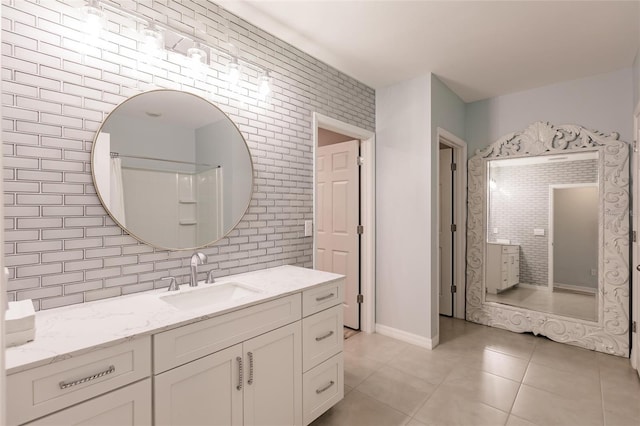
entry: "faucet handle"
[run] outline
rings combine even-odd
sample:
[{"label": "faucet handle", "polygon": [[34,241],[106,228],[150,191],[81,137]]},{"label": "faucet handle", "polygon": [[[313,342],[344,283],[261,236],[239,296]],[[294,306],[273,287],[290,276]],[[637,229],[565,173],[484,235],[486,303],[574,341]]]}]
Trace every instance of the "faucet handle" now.
[{"label": "faucet handle", "polygon": [[214,283],[215,281],[213,274],[213,272],[215,271],[212,270],[208,271],[205,283],[211,284],[209,283]]},{"label": "faucet handle", "polygon": [[169,284],[168,291],[178,291],[179,289],[179,287],[176,281],[176,278],[171,276],[169,277],[164,277],[160,279],[163,281],[169,280],[170,281]]}]

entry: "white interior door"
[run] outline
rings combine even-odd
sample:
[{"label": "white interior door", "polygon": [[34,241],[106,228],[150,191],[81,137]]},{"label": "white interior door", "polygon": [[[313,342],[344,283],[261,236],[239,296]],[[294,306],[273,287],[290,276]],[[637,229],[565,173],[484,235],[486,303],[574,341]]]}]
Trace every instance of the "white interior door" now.
[{"label": "white interior door", "polygon": [[359,221],[359,173],[357,161],[359,146],[358,140],[317,147],[316,156],[317,195],[316,216],[316,269],[346,275],[344,310],[344,326],[356,329],[360,329],[360,315],[357,300],[360,285],[359,270],[359,236],[357,232]]},{"label": "white interior door", "polygon": [[442,315],[453,316],[453,295],[451,290],[453,285],[453,234],[451,230],[451,226],[454,222],[453,213],[453,177],[451,167],[453,160],[453,148],[439,149],[439,208],[440,212],[439,217],[439,278],[440,282],[439,293],[439,313]]}]

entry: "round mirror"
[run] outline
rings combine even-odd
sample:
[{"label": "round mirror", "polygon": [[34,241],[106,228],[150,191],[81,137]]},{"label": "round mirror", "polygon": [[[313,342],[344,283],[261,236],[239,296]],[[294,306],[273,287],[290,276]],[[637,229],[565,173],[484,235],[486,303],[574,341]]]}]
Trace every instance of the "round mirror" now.
[{"label": "round mirror", "polygon": [[252,196],[253,180],[253,165],[247,144],[235,124],[217,107],[197,95],[173,90],[156,90],[137,95],[120,104],[106,119],[99,130],[93,144],[91,161],[93,178],[97,193],[103,205],[112,218],[127,232],[139,240],[158,248],[176,250],[194,249],[211,244],[223,237],[235,227],[246,211]]}]

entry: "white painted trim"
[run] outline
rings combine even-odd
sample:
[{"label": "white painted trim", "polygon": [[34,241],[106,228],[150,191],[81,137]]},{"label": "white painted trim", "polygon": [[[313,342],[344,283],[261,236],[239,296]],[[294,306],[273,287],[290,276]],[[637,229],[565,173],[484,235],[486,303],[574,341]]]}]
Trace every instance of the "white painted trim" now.
[{"label": "white painted trim", "polygon": [[[5,305],[7,298],[7,288],[6,277],[4,273],[4,226],[0,230],[0,425],[6,424],[6,394],[5,353]],[[0,204],[0,218],[4,219],[4,207]],[[0,193],[3,193],[3,179],[0,179]],[[0,142],[3,142],[2,131],[0,128]],[[0,169],[3,165],[3,159],[0,155]],[[2,22],[2,10],[0,7],[0,22]],[[2,121],[2,113],[0,110],[0,121]],[[0,85],[2,82],[2,77],[0,74]],[[0,32],[0,43],[2,37]],[[1,66],[1,58],[0,63]]]},{"label": "white painted trim", "polygon": [[597,293],[597,289],[595,288],[579,286],[579,285],[568,284],[560,283],[554,283],[554,288],[560,289],[563,290],[567,290],[579,293],[591,294],[595,295]]},{"label": "white painted trim", "polygon": [[432,340],[425,337],[387,326],[380,324],[376,324],[375,329],[376,333],[401,341],[424,348],[431,350],[439,344],[439,335],[436,335]]},{"label": "white painted trim", "polygon": [[527,284],[525,283],[519,283],[517,284],[518,288],[520,288],[529,289],[539,291],[543,291],[550,292],[550,288],[547,286]]},{"label": "white painted trim", "polygon": [[[639,243],[636,242],[632,244],[632,292],[633,296],[632,301],[632,319],[636,324],[640,324],[640,316],[639,312],[640,308],[640,285],[637,283],[640,278],[640,274],[636,268],[640,263]],[[640,203],[638,199],[640,192],[638,185],[640,174],[640,156],[637,149],[632,149],[632,158],[633,192],[632,196],[633,204],[632,210],[634,219],[631,225],[633,230],[637,233],[640,228]],[[640,343],[639,332],[632,333],[631,352],[630,358],[632,367],[635,368],[640,376],[640,351],[638,346]],[[633,137],[636,144],[640,144],[640,101],[635,108],[634,117],[634,133]]]},{"label": "white painted trim", "polygon": [[[466,269],[466,218],[467,210],[466,206],[467,186],[467,143],[450,132],[438,126],[437,131],[437,143],[442,143],[453,148],[454,154],[454,160],[457,165],[456,177],[454,188],[454,215],[457,228],[456,234],[454,239],[455,253],[454,257],[455,283],[457,286],[457,292],[454,298],[454,318],[465,319]],[[432,321],[438,321],[439,309],[439,297],[438,300],[438,310],[432,317]],[[439,247],[439,236],[437,232],[434,237],[437,239],[436,247]],[[436,176],[439,176],[439,161],[437,164]],[[439,276],[439,262],[437,262],[437,276]],[[436,197],[439,201],[439,189],[438,187]],[[439,209],[436,208],[438,217],[439,222]],[[432,285],[439,285],[439,282]]]},{"label": "white painted trim", "polygon": [[553,244],[554,236],[554,202],[553,204],[554,196],[554,191],[557,189],[590,187],[599,187],[599,183],[576,183],[572,184],[549,184],[549,202],[548,221],[549,225],[548,240],[548,287],[549,291],[553,291],[554,285],[554,278],[553,274],[554,266],[554,248]]},{"label": "white painted trim", "polygon": [[[374,132],[325,116],[314,111],[312,128],[313,136],[313,182],[316,182],[316,166],[315,161],[319,127],[361,140],[361,155],[364,161],[361,171],[361,185],[360,192],[362,213],[361,219],[364,230],[361,241],[361,291],[364,301],[361,306],[361,330],[368,333],[374,332],[375,328],[375,223],[375,136]],[[316,263],[316,226],[313,226],[313,262],[314,268]],[[316,224],[316,188],[313,184],[313,220]]]}]

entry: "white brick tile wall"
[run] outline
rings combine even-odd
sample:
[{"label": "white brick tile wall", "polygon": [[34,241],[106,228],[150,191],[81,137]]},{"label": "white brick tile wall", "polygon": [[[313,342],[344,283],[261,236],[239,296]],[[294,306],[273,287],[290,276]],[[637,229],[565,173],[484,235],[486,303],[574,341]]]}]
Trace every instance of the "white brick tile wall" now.
[{"label": "white brick tile wall", "polygon": [[[304,220],[312,219],[312,114],[313,110],[367,129],[374,130],[375,91],[223,10],[210,1],[176,0],[116,1],[128,7],[137,7],[137,12],[191,34],[195,27],[211,46],[233,41],[239,45],[245,57],[270,69],[274,77],[273,100],[269,107],[229,99],[223,81],[227,59],[219,57],[203,82],[184,72],[183,58],[173,54],[151,66],[137,61],[135,24],[126,16],[107,11],[111,33],[101,49],[94,47],[81,54],[83,35],[79,31],[78,13],[66,0],[2,0],[3,13],[2,56],[2,94],[5,168],[6,262],[10,269],[9,300],[32,298],[37,310],[123,295],[167,286],[158,279],[173,275],[181,282],[188,282],[190,251],[168,252],[144,245],[123,232],[106,213],[95,194],[89,164],[92,141],[101,122],[122,100],[146,90],[168,88],[195,92],[215,102],[236,123],[247,140],[255,166],[254,197],[246,216],[228,237],[202,251],[209,256],[209,263],[200,269],[221,276],[285,264],[311,266],[312,240],[303,236]],[[255,84],[257,74],[247,69],[247,81]]]}]

